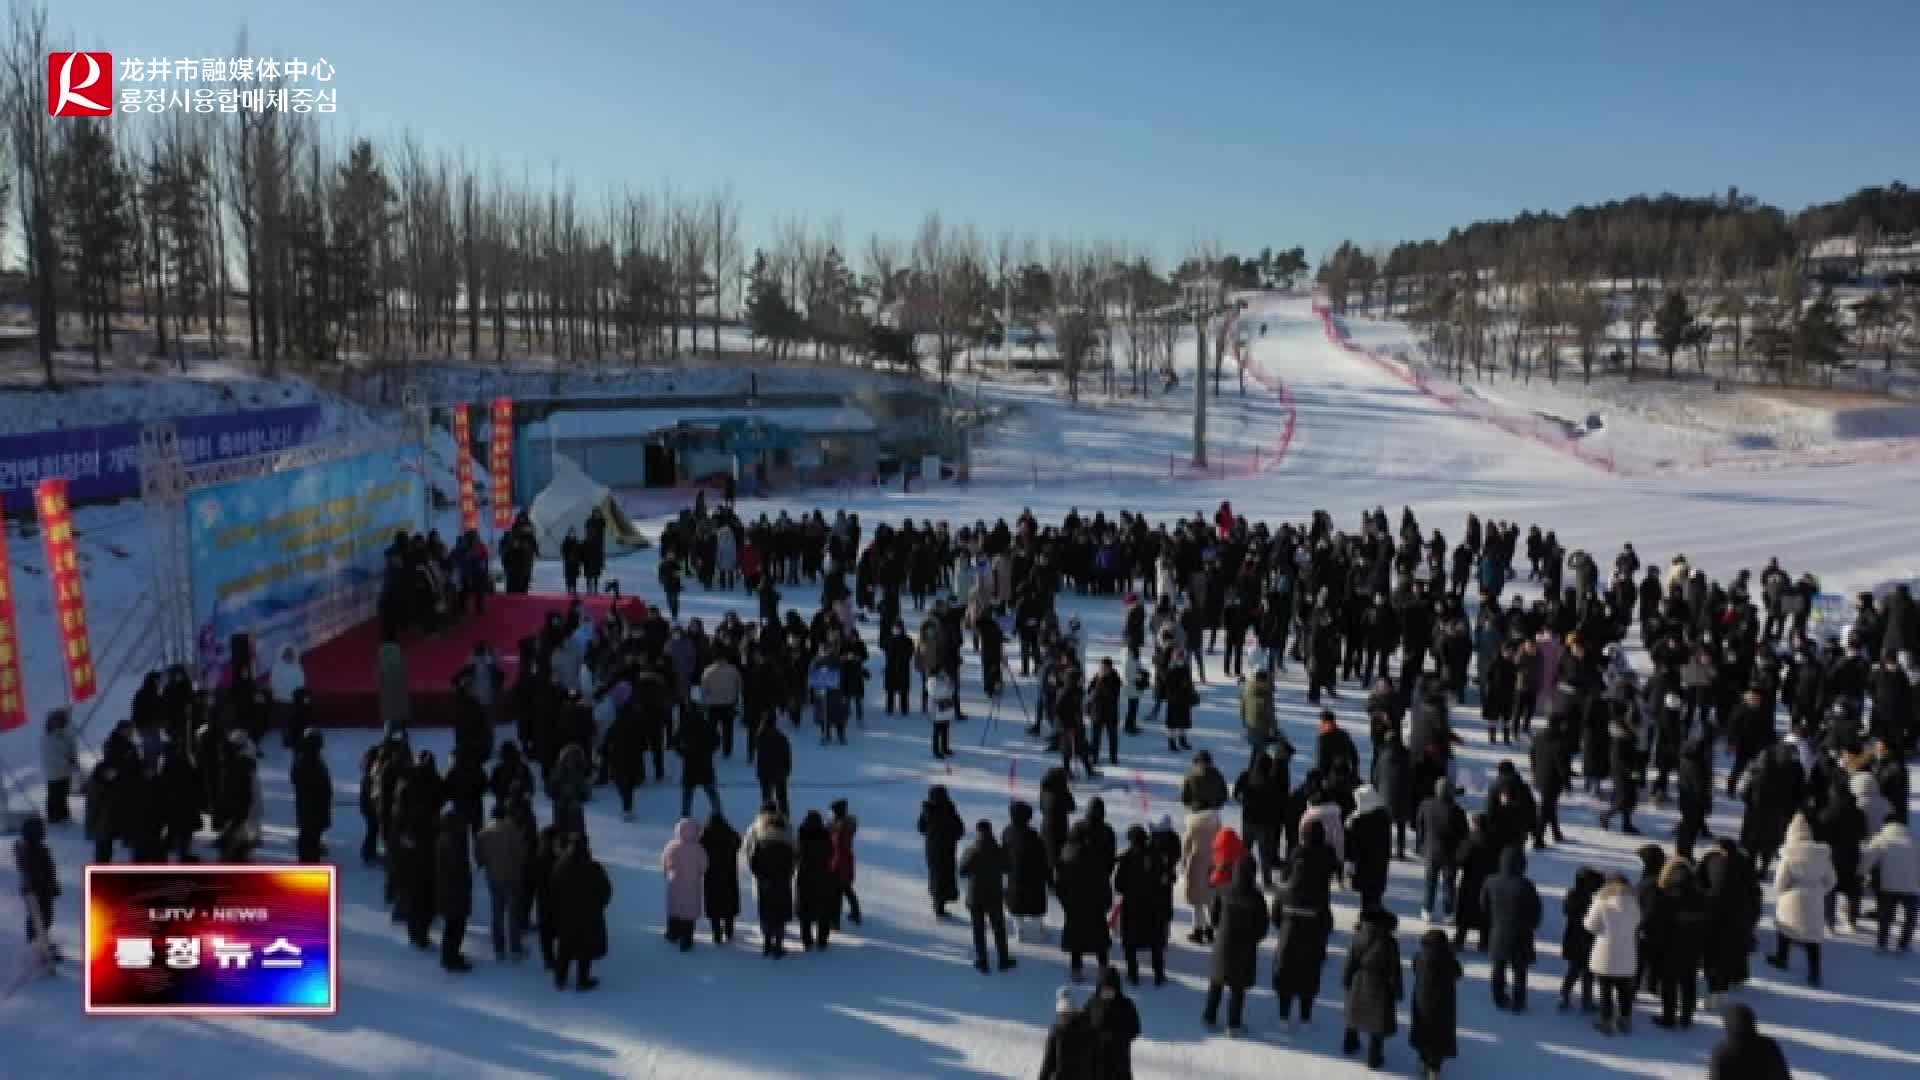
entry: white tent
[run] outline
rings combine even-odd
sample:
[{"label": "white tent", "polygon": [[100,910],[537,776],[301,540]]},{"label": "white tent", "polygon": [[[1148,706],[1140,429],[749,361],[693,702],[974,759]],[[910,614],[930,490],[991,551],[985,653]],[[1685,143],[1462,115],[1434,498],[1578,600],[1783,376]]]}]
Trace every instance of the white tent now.
[{"label": "white tent", "polygon": [[609,552],[646,546],[646,539],[628,517],[606,486],[594,480],[571,458],[557,454],[553,456],[552,477],[547,487],[536,496],[528,510],[528,516],[534,528],[542,557],[557,560],[565,536],[570,530],[584,539],[588,519],[595,509],[599,509],[607,522],[606,537]]}]

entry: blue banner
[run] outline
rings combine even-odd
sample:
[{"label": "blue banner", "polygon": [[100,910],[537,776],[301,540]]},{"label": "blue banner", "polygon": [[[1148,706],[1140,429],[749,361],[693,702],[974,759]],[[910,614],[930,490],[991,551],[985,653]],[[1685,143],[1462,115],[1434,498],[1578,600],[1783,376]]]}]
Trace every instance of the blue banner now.
[{"label": "blue banner", "polygon": [[227,644],[234,633],[247,632],[253,640],[256,673],[264,676],[282,645],[290,643],[303,652],[313,644],[307,633],[312,617],[322,605],[351,604],[360,608],[354,619],[371,615],[384,571],[384,554],[397,532],[421,532],[424,498],[418,446],[404,445],[300,469],[216,486],[189,493],[186,504],[193,616],[202,677],[215,682],[224,679]]},{"label": "blue banner", "polygon": [[[0,498],[8,511],[31,509],[35,485],[41,480],[58,477],[69,480],[69,501],[76,505],[134,497],[140,493],[141,423],[122,423],[92,427],[0,436]],[[175,420],[180,451],[187,465],[239,458],[301,445],[312,439],[322,426],[321,409],[316,404],[280,408],[182,417]]]}]

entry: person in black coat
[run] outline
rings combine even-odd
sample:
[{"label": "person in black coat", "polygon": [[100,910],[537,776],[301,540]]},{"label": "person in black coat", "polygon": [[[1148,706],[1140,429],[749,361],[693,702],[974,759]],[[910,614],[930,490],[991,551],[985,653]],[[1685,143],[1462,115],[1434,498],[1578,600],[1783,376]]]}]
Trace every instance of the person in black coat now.
[{"label": "person in black coat", "polygon": [[738,875],[738,857],[742,838],[721,813],[711,815],[702,832],[700,841],[708,861],[703,883],[704,912],[710,921],[714,945],[732,941],[735,921],[741,909],[741,893]]},{"label": "person in black coat", "polygon": [[332,823],[333,793],[332,780],[322,753],[323,737],[318,730],[306,732],[300,739],[290,771],[290,782],[294,791],[296,832],[296,858],[303,863],[317,863],[326,853],[321,839]]},{"label": "person in black coat", "polygon": [[967,882],[965,900],[971,919],[977,970],[984,974],[989,971],[986,947],[986,930],[991,925],[999,963],[999,970],[1011,970],[1015,962],[1008,950],[1006,921],[1004,880],[1007,868],[1003,852],[994,837],[991,823],[982,819],[976,825],[974,840],[959,859],[958,872]]},{"label": "person in black coat", "polygon": [[1679,821],[1675,831],[1676,849],[1681,857],[1691,860],[1694,856],[1695,842],[1707,834],[1707,820],[1712,808],[1713,785],[1710,738],[1699,738],[1687,741],[1680,754],[1676,774],[1676,799]]},{"label": "person in black coat", "polygon": [[1639,835],[1639,831],[1633,822],[1633,812],[1637,808],[1641,778],[1641,755],[1637,737],[1631,728],[1617,723],[1612,727],[1612,736],[1608,745],[1609,769],[1612,780],[1612,791],[1607,810],[1600,815],[1599,823],[1603,831],[1608,829],[1615,814],[1621,817],[1621,831],[1627,835]]},{"label": "person in black coat", "polygon": [[1761,890],[1750,857],[1724,836],[1701,857],[1697,874],[1705,890],[1707,902],[1707,929],[1702,960],[1708,988],[1710,1007],[1717,1007],[1730,988],[1746,982],[1749,977],[1749,955],[1754,946],[1755,930],[1761,916]]},{"label": "person in black coat", "polygon": [[1250,852],[1256,855],[1259,862],[1263,885],[1270,885],[1272,876],[1279,863],[1280,841],[1290,804],[1287,778],[1264,749],[1255,752],[1248,769],[1240,774],[1233,785],[1231,795],[1242,807],[1242,835]]},{"label": "person in black coat", "polygon": [[1082,820],[1074,825],[1063,849],[1058,873],[1059,889],[1064,917],[1061,947],[1070,957],[1070,970],[1075,981],[1082,979],[1082,957],[1093,954],[1102,968],[1108,963],[1111,940],[1107,916],[1111,906],[1110,858],[1103,859],[1090,822]]},{"label": "person in black coat", "polygon": [[1151,846],[1149,835],[1143,827],[1133,826],[1127,833],[1128,849],[1118,857],[1113,876],[1113,887],[1121,904],[1120,923],[1121,947],[1125,957],[1128,981],[1136,987],[1139,983],[1138,952],[1148,949],[1155,986],[1165,984],[1165,952],[1172,912],[1162,909],[1165,904],[1165,881],[1173,872]]},{"label": "person in black coat", "polygon": [[1344,853],[1352,868],[1348,881],[1359,896],[1362,908],[1379,906],[1387,886],[1391,851],[1391,818],[1377,793],[1368,785],[1357,790],[1355,812],[1347,820],[1344,833]]},{"label": "person in black coat", "polygon": [[[1488,915],[1492,996],[1496,1007],[1522,1013],[1526,1011],[1527,970],[1535,958],[1534,936],[1542,917],[1542,906],[1536,887],[1526,876],[1526,863],[1523,845],[1515,844],[1502,851],[1500,872],[1486,881],[1482,889],[1484,906]],[[1509,972],[1513,978],[1510,992],[1508,981]]]},{"label": "person in black coat", "polygon": [[1470,831],[1466,812],[1454,801],[1452,783],[1444,777],[1434,780],[1433,793],[1422,802],[1416,814],[1416,842],[1425,859],[1425,882],[1422,919],[1431,920],[1438,888],[1444,913],[1450,916],[1455,913],[1458,864],[1461,846]]},{"label": "person in black coat", "polygon": [[756,775],[760,785],[762,802],[773,802],[783,817],[790,815],[788,784],[792,769],[792,752],[790,739],[778,729],[777,712],[769,712],[755,737],[752,749],[755,759]]},{"label": "person in black coat", "polygon": [[49,968],[61,957],[51,940],[54,902],[61,892],[51,851],[45,841],[46,823],[36,815],[22,822],[19,836],[14,845],[14,864],[23,899],[28,909],[26,930],[29,947],[43,941],[45,962]]},{"label": "person in black coat", "polygon": [[1249,856],[1244,856],[1234,868],[1231,886],[1218,900],[1209,984],[1202,1019],[1209,1028],[1216,1026],[1223,989],[1228,992],[1228,1028],[1230,1035],[1244,1031],[1244,1012],[1246,992],[1257,978],[1257,947],[1266,934],[1268,923],[1267,907],[1259,892],[1257,863]]},{"label": "person in black coat", "polygon": [[1570,759],[1562,723],[1551,719],[1545,729],[1534,738],[1529,753],[1538,806],[1535,824],[1535,847],[1543,847],[1549,828],[1555,844],[1565,843],[1558,815],[1559,802],[1571,783]]},{"label": "person in black coat", "polygon": [[1373,786],[1385,802],[1394,827],[1394,858],[1405,858],[1408,827],[1414,824],[1421,798],[1416,786],[1411,756],[1398,731],[1391,731],[1372,761],[1370,778]]},{"label": "person in black coat", "polygon": [[1360,1035],[1367,1035],[1367,1065],[1376,1070],[1384,1064],[1384,1040],[1397,1032],[1397,1003],[1403,995],[1403,980],[1399,949],[1395,936],[1397,917],[1383,908],[1362,911],[1349,948],[1343,978],[1346,994],[1344,1053],[1351,1055],[1360,1049]]},{"label": "person in black coat", "polygon": [[1099,1076],[1099,1040],[1086,1013],[1075,1007],[1070,989],[1062,987],[1056,994],[1055,1022],[1048,1034],[1039,1073],[1039,1080],[1092,1080]]},{"label": "person in black coat", "polygon": [[776,810],[764,809],[754,824],[748,842],[748,866],[755,880],[755,889],[763,946],[762,955],[777,959],[785,956],[784,942],[787,924],[794,916],[794,878],[797,859],[793,845],[786,831],[785,818]]},{"label": "person in black coat", "polygon": [[712,812],[721,812],[722,808],[717,789],[715,768],[713,758],[716,748],[716,733],[710,724],[695,722],[682,722],[676,735],[676,749],[682,759],[681,802],[680,817],[691,817],[692,795],[697,788],[706,792]]},{"label": "person in black coat", "polygon": [[1131,1044],[1142,1033],[1138,1010],[1121,988],[1119,973],[1110,967],[1103,971],[1086,1010],[1086,1016],[1095,1036],[1096,1074],[1104,1080],[1132,1080]]},{"label": "person in black coat", "polygon": [[1432,927],[1422,937],[1420,950],[1411,961],[1412,985],[1409,1042],[1430,1078],[1437,1077],[1445,1061],[1457,1056],[1457,983],[1464,973],[1444,930]]},{"label": "person in black coat", "polygon": [[1321,982],[1328,940],[1333,924],[1328,898],[1334,871],[1334,856],[1321,824],[1315,820],[1303,832],[1301,843],[1288,865],[1282,886],[1275,892],[1271,917],[1277,933],[1272,987],[1278,997],[1281,1021],[1293,1031],[1292,1005],[1299,1003],[1301,1022],[1309,1022]]},{"label": "person in black coat", "polygon": [[1044,919],[1048,907],[1047,896],[1052,886],[1051,871],[1046,848],[1039,833],[1032,827],[1033,807],[1017,799],[1009,806],[1010,823],[1002,832],[999,844],[1006,871],[1005,910],[1013,917],[1016,937],[1023,941],[1044,939]]},{"label": "person in black coat", "polygon": [[1733,1004],[1725,1012],[1725,1037],[1715,1046],[1710,1058],[1708,1080],[1790,1080],[1792,1072],[1776,1040],[1758,1033],[1755,1013],[1751,1007],[1743,1004]]},{"label": "person in black coat", "polygon": [[1691,1029],[1696,1005],[1697,988],[1707,932],[1707,899],[1689,862],[1677,857],[1668,860],[1661,872],[1651,912],[1645,919],[1646,954],[1661,1000],[1661,1014],[1652,1021],[1658,1027]]},{"label": "person in black coat", "polygon": [[1499,866],[1499,852],[1490,839],[1486,814],[1472,815],[1468,834],[1462,841],[1456,854],[1455,863],[1459,870],[1459,881],[1456,893],[1456,915],[1453,942],[1456,953],[1463,952],[1469,932],[1477,930],[1480,935],[1478,951],[1486,952],[1488,945],[1489,916],[1485,904],[1483,886]]},{"label": "person in black coat", "polygon": [[947,905],[960,898],[956,860],[956,848],[965,833],[964,824],[943,785],[933,785],[922,807],[917,827],[924,840],[924,850],[929,892],[936,917],[943,919],[947,917]]},{"label": "person in black coat", "polygon": [[462,813],[450,807],[440,817],[434,864],[434,891],[435,909],[443,921],[443,935],[441,943],[441,966],[450,973],[471,971],[471,964],[460,951],[471,910],[473,868],[469,842],[470,826]]},{"label": "person in black coat", "polygon": [[1571,1009],[1573,988],[1577,982],[1581,990],[1581,1006],[1583,1013],[1594,1009],[1594,976],[1588,964],[1594,937],[1585,927],[1585,919],[1595,896],[1605,883],[1604,875],[1594,868],[1583,866],[1577,870],[1573,884],[1564,897],[1562,906],[1564,919],[1561,952],[1566,969],[1562,982],[1558,1008],[1563,1012]]},{"label": "person in black coat", "polygon": [[[809,811],[795,834],[796,862],[795,889],[796,911],[802,948],[806,951],[827,949],[834,920],[839,909],[840,893],[838,881],[831,867],[832,841],[828,828],[818,811]],[[951,844],[947,848],[947,868],[951,879],[953,850]]]},{"label": "person in black coat", "polygon": [[608,939],[605,911],[612,897],[612,884],[602,864],[592,857],[585,834],[569,832],[555,836],[553,868],[548,874],[541,906],[541,929],[552,934],[555,960],[554,975],[556,989],[565,989],[570,968],[574,974],[574,989],[584,992],[599,986],[591,973],[592,962],[606,955]]},{"label": "person in black coat", "polygon": [[1051,871],[1050,878],[1058,888],[1060,858],[1072,823],[1072,816],[1077,807],[1069,785],[1069,777],[1063,768],[1055,767],[1049,769],[1042,777],[1039,794],[1039,808],[1042,819],[1041,833]]}]

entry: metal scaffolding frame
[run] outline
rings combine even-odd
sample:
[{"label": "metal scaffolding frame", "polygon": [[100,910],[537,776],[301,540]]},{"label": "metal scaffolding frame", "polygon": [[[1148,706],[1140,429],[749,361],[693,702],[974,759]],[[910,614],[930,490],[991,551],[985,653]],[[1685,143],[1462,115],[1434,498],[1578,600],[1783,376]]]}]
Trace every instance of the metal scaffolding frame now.
[{"label": "metal scaffolding frame", "polygon": [[[142,491],[155,558],[155,593],[161,605],[162,655],[167,663],[194,666],[199,654],[197,626],[194,622],[187,508],[192,493],[208,488],[312,467],[370,453],[414,447],[415,462],[407,468],[420,474],[425,504],[422,528],[431,525],[431,481],[427,473],[428,452],[422,436],[424,409],[410,408],[410,423],[397,430],[390,428],[351,434],[250,456],[188,465],[181,459],[175,425],[165,421],[143,427],[141,442]],[[325,640],[368,618],[377,600],[377,587],[341,588],[311,604],[304,617],[310,640]]]}]

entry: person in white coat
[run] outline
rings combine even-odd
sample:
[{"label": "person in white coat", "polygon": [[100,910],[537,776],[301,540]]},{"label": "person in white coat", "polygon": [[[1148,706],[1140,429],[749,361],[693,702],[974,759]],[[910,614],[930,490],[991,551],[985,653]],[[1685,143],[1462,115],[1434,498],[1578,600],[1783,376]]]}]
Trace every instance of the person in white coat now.
[{"label": "person in white coat", "polygon": [[1866,833],[1870,836],[1877,835],[1891,814],[1891,806],[1881,793],[1875,776],[1870,769],[1860,769],[1849,776],[1849,790],[1866,820]]},{"label": "person in white coat", "polygon": [[1587,966],[1600,984],[1602,1015],[1595,1027],[1604,1035],[1629,1034],[1638,957],[1637,935],[1641,921],[1641,911],[1632,887],[1624,876],[1615,872],[1594,897],[1583,922],[1583,929],[1593,937]]},{"label": "person in white coat", "polygon": [[1916,922],[1916,906],[1920,904],[1920,852],[1910,835],[1907,824],[1888,820],[1862,850],[1859,868],[1862,877],[1870,877],[1877,871],[1878,934],[1876,951],[1884,952],[1888,946],[1890,930],[1897,910],[1905,913],[1900,942],[1901,952],[1911,948]]},{"label": "person in white coat", "polygon": [[1774,878],[1776,947],[1767,962],[1780,970],[1788,969],[1791,944],[1801,944],[1807,952],[1809,986],[1821,985],[1821,949],[1826,930],[1824,899],[1838,884],[1829,846],[1816,840],[1804,813],[1795,814],[1780,852]]},{"label": "person in white coat", "polygon": [[1127,704],[1124,720],[1124,729],[1129,736],[1139,734],[1138,719],[1140,701],[1150,686],[1148,674],[1136,653],[1129,650],[1123,663],[1123,681]]},{"label": "person in white coat", "polygon": [[1214,892],[1210,879],[1213,868],[1214,839],[1220,828],[1220,819],[1216,811],[1197,811],[1187,816],[1182,837],[1182,859],[1181,874],[1184,897],[1194,911],[1194,927],[1187,938],[1191,943],[1202,944],[1211,941],[1213,932],[1211,915]]},{"label": "person in white coat", "polygon": [[76,737],[72,729],[70,711],[64,708],[56,708],[47,714],[41,745],[42,774],[46,785],[46,821],[50,824],[61,824],[71,821],[69,797],[72,780],[79,770]]}]

